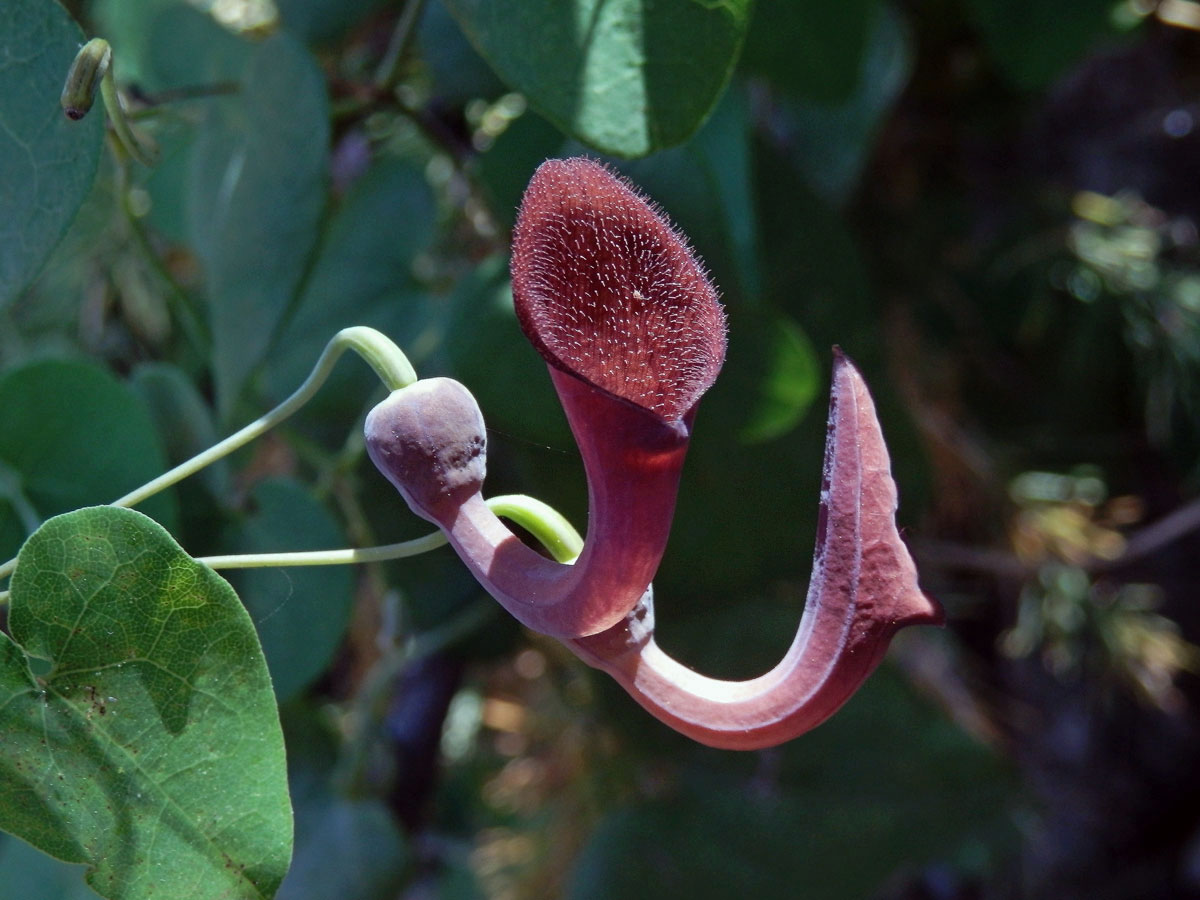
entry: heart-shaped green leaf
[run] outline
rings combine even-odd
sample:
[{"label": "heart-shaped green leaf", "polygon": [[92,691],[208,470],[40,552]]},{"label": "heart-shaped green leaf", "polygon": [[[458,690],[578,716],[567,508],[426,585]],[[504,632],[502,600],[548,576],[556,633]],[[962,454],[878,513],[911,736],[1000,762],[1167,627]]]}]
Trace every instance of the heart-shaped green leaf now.
[{"label": "heart-shaped green leaf", "polygon": [[194,900],[273,897],[286,871],[291,853],[291,825],[282,734],[267,669],[251,621],[230,586],[213,571],[189,558],[162,528],[139,512],[97,506],[49,519],[24,545],[13,577],[9,623],[13,639],[0,635],[0,826],[61,860],[89,864],[88,883],[104,897],[120,900],[172,897]]}]

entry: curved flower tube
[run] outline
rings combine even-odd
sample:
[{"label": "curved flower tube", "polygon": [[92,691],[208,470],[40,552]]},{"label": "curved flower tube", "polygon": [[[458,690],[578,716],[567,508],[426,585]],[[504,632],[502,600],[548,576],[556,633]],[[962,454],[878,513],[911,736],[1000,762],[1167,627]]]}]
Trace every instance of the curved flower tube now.
[{"label": "curved flower tube", "polygon": [[697,674],[666,655],[655,642],[651,580],[663,555],[696,405],[715,378],[725,355],[724,316],[713,289],[681,236],[628,185],[594,162],[579,159],[545,162],[530,184],[518,218],[512,265],[514,300],[522,327],[546,361],[583,458],[589,486],[589,527],[581,554],[572,566],[548,560],[522,544],[489,509],[480,494],[485,474],[486,436],[482,415],[466,387],[447,379],[427,379],[397,390],[367,416],[366,432],[369,455],[417,513],[439,525],[478,580],[524,625],[561,639],[586,662],[609,673],[645,708],[669,726],[707,745],[731,749],[758,749],[788,741],[830,717],[878,665],[894,632],[910,624],[942,622],[941,608],[918,589],[915,566],[894,525],[897,494],[874,405],[858,370],[836,349],[817,541],[807,602],[795,640],[782,661],[771,672],[744,682],[720,681]]},{"label": "curved flower tube", "polygon": [[872,401],[862,377],[846,357],[836,351],[818,533],[811,580],[802,620],[793,644],[781,662],[767,674],[745,681],[722,681],[700,675],[671,658],[655,644],[652,599],[650,591],[623,622],[603,633],[566,642],[586,662],[609,673],[647,710],[674,729],[702,743],[724,749],[756,749],[777,745],[808,731],[828,718],[848,699],[882,659],[892,636],[901,626],[942,623],[941,608],[919,590],[914,564],[893,523],[898,499],[887,452]]},{"label": "curved flower tube", "polygon": [[[725,356],[725,319],[717,295],[683,237],[628,184],[589,159],[549,160],[538,169],[525,194],[514,235],[512,274],[515,306],[522,328],[546,361],[581,454],[588,483],[589,521],[583,552],[572,566],[555,563],[526,548],[486,506],[481,494],[485,440],[482,418],[466,390],[435,378],[398,391],[373,410],[366,427],[368,451],[378,467],[398,487],[415,512],[441,526],[457,552],[487,590],[524,625],[556,637],[582,637],[620,623],[648,588],[664,553],[694,415],[700,397],[714,381]],[[448,484],[413,485],[433,472]]]}]

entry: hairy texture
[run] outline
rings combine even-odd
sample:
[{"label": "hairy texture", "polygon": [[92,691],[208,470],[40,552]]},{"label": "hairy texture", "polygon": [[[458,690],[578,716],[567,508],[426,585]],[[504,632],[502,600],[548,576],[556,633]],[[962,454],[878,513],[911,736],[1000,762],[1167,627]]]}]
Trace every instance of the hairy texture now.
[{"label": "hairy texture", "polygon": [[516,225],[511,266],[516,311],[523,330],[549,364],[671,421],[682,418],[713,383],[724,359],[726,336],[724,313],[715,290],[684,238],[667,219],[628,183],[597,162],[582,158],[546,161],[537,170],[525,194]]}]

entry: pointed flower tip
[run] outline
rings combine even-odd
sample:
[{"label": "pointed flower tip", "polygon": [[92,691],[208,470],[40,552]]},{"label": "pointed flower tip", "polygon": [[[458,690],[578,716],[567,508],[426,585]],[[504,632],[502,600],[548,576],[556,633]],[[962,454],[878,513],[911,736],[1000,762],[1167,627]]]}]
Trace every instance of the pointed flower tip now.
[{"label": "pointed flower tip", "polygon": [[[873,574],[876,586],[876,602],[889,610],[887,617],[895,629],[915,625],[944,626],[945,614],[940,603],[923,592],[919,587],[916,566],[894,522],[898,499],[889,456],[866,382],[856,365],[836,344],[833,350],[833,381],[831,395],[830,427],[836,431],[842,420],[837,416],[841,408],[857,424],[847,426],[854,432],[852,441],[862,466],[876,474],[878,488],[871,493],[879,505],[870,511],[881,520],[892,523],[873,538],[879,546],[876,552],[880,557],[889,559],[892,564]],[[831,462],[827,459],[825,476],[829,479]]]},{"label": "pointed flower tip", "polygon": [[515,306],[523,331],[548,363],[594,386],[672,421],[685,416],[714,381],[724,360],[726,341],[725,316],[716,291],[684,237],[628,182],[598,162],[584,158],[546,161],[538,168],[525,193],[515,229],[511,267]]}]

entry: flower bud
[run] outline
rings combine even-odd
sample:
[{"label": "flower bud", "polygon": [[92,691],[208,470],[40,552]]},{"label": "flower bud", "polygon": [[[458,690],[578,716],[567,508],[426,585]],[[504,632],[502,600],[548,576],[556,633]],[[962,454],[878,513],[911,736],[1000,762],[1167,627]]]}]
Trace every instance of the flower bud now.
[{"label": "flower bud", "polygon": [[459,507],[469,498],[480,492],[486,473],[486,434],[483,418],[475,399],[461,383],[447,378],[432,378],[421,380],[395,391],[368,413],[364,428],[368,453],[375,465],[398,489],[415,513],[440,525],[452,521]]}]

